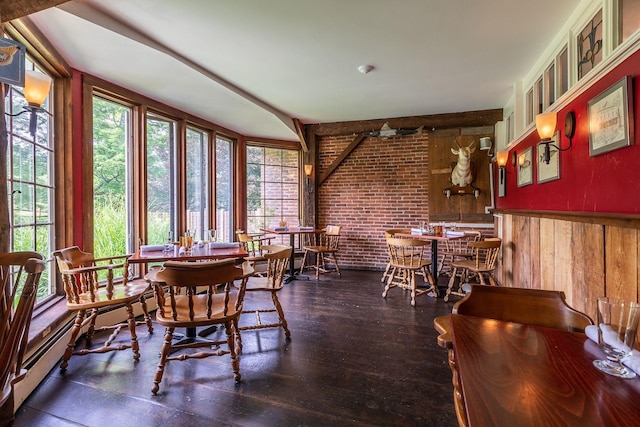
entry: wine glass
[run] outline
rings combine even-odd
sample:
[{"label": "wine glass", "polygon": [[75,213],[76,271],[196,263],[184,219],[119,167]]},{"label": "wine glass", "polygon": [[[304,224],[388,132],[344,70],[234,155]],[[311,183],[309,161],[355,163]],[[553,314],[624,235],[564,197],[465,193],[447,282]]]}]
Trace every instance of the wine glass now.
[{"label": "wine glass", "polygon": [[207,238],[209,242],[216,242],[217,240],[217,233],[216,229],[211,229],[207,230],[207,232],[208,235]]},{"label": "wine glass", "polygon": [[633,378],[637,375],[621,363],[622,359],[629,355],[635,344],[640,316],[640,304],[616,298],[600,297],[597,300],[598,334],[598,344],[608,357],[604,360],[595,360],[593,363],[596,368],[605,373],[623,378]]}]

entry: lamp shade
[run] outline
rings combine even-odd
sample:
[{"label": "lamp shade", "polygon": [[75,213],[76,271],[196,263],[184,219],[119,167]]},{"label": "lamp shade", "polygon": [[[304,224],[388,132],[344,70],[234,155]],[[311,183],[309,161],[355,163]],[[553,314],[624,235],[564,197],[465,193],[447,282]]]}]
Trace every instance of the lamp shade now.
[{"label": "lamp shade", "polygon": [[555,112],[548,112],[546,113],[538,114],[535,119],[536,123],[536,128],[539,135],[541,139],[551,139],[556,131],[557,113]]},{"label": "lamp shade", "polygon": [[311,175],[313,166],[309,164],[305,165],[304,166],[304,171],[306,176],[310,176]]},{"label": "lamp shade", "polygon": [[499,167],[506,167],[507,162],[509,153],[507,152],[509,151],[500,151],[496,153],[497,163]]},{"label": "lamp shade", "polygon": [[33,107],[41,107],[48,95],[50,90],[52,79],[48,76],[42,73],[34,71],[26,71],[25,74],[24,96],[29,105]]}]

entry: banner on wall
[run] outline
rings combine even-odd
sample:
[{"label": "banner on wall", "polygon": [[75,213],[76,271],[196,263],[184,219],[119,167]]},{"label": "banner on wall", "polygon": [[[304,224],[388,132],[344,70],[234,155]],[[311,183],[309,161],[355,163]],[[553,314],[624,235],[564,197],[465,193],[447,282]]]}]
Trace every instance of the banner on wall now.
[{"label": "banner on wall", "polygon": [[0,82],[8,84],[13,86],[24,87],[25,71],[25,56],[26,50],[24,45],[18,42],[4,38],[0,38]]}]

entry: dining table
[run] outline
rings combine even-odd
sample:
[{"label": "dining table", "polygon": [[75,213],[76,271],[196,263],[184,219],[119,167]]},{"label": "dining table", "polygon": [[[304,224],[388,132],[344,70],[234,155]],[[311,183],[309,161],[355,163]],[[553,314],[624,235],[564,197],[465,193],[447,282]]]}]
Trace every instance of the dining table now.
[{"label": "dining table", "polygon": [[633,379],[623,379],[606,374],[593,367],[593,360],[607,358],[603,351],[583,333],[566,331],[527,324],[523,324],[465,315],[451,314],[452,344],[467,419],[468,427],[503,425],[508,426],[640,426],[640,376]]},{"label": "dining table", "polygon": [[324,233],[324,229],[317,229],[313,227],[278,227],[270,229],[259,229],[264,233],[280,235],[289,235],[290,245],[292,249],[289,264],[289,271],[284,279],[284,283],[289,283],[295,280],[309,280],[309,277],[301,274],[301,272],[296,273],[294,264],[295,262],[295,235],[315,234]]},{"label": "dining table", "polygon": [[[162,263],[168,261],[180,261],[191,262],[232,258],[237,259],[239,263],[243,258],[248,256],[248,252],[242,248],[239,244],[231,243],[222,243],[214,244],[204,243],[201,245],[195,244],[190,251],[178,245],[174,245],[167,250],[164,249],[163,245],[144,245],[138,248],[134,254],[128,258],[128,264],[134,264]],[[179,343],[193,342],[199,339],[198,336],[205,336],[212,332],[216,327],[206,329],[198,334],[195,328],[186,328],[186,335],[180,339]]]}]

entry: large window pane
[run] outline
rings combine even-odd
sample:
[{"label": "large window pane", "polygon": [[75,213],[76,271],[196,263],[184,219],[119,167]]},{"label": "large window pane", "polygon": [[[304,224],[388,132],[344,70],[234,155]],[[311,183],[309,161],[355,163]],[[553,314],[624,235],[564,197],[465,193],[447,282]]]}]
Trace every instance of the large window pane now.
[{"label": "large window pane", "polygon": [[187,167],[186,176],[187,218],[187,229],[191,231],[195,240],[203,240],[207,237],[205,231],[210,228],[209,225],[208,199],[209,189],[207,175],[209,162],[207,145],[208,137],[207,133],[192,129],[187,129],[186,138],[186,163]]},{"label": "large window pane", "polygon": [[[247,205],[248,233],[257,233],[262,228],[270,228],[277,227],[283,221],[292,226],[299,226],[299,155],[298,151],[248,146],[247,151]],[[288,236],[286,236],[282,243],[288,244]]]},{"label": "large window pane", "polygon": [[[7,199],[9,206],[10,226],[10,251],[36,251],[48,258],[53,250],[54,211],[53,206],[53,148],[50,116],[45,113],[37,113],[36,134],[32,135],[29,131],[31,115],[23,112],[26,104],[21,87],[7,86],[9,92],[4,100],[5,104],[8,140],[7,161],[7,182],[8,192]],[[43,273],[39,282],[37,304],[42,302],[55,293],[49,264]],[[49,96],[41,108],[52,113]],[[25,65],[27,70],[36,70],[34,65],[28,58]]]},{"label": "large window pane", "polygon": [[232,226],[233,223],[232,218],[232,175],[232,142],[222,138],[216,138],[216,172],[215,176],[216,182],[216,229],[218,233],[218,238],[222,241],[234,241]]},{"label": "large window pane", "polygon": [[131,112],[130,108],[96,96],[93,99],[93,169],[94,221],[94,253],[96,257],[104,257],[127,253],[132,246],[126,243],[132,243],[128,237],[131,233],[129,225],[132,214],[130,207],[130,189],[128,173],[128,147],[130,143],[130,122]]},{"label": "large window pane", "polygon": [[146,243],[154,244],[165,243],[170,229],[176,233],[176,198],[175,137],[175,122],[154,116],[147,116],[147,223],[148,231]]}]

